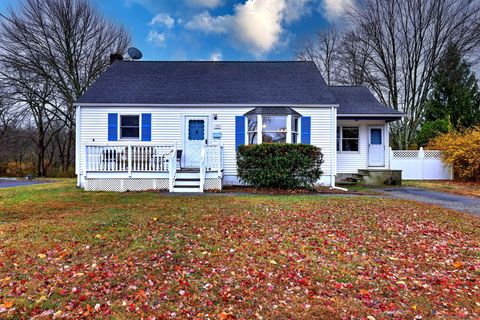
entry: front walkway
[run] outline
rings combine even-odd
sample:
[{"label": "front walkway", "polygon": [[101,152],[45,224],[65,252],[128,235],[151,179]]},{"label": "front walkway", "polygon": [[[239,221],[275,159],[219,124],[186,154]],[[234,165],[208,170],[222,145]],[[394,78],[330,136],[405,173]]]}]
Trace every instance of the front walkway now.
[{"label": "front walkway", "polygon": [[480,199],[468,197],[452,194],[411,187],[399,187],[395,188],[389,188],[375,189],[382,192],[395,198],[405,199],[417,201],[425,203],[437,205],[442,207],[476,215],[480,215]]}]

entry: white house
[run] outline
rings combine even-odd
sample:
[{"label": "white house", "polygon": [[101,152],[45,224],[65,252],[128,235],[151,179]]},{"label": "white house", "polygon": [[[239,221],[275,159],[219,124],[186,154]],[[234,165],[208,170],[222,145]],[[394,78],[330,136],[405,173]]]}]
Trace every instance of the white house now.
[{"label": "white house", "polygon": [[76,172],[79,186],[87,190],[122,191],[165,189],[172,191],[201,191],[239,183],[236,173],[236,150],[239,145],[267,142],[305,143],[319,146],[324,156],[320,184],[333,186],[337,175],[356,172],[360,169],[388,169],[389,122],[400,119],[402,114],[379,103],[367,88],[359,86],[333,87],[327,85],[312,62],[160,62],[116,61],[75,104],[77,124],[76,141]]}]

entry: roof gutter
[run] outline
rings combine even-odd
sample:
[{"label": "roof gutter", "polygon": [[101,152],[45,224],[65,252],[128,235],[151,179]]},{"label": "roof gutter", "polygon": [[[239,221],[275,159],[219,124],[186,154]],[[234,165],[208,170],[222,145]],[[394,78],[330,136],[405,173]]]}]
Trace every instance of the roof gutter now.
[{"label": "roof gutter", "polygon": [[260,103],[254,104],[220,104],[222,103],[214,104],[194,104],[196,103],[188,104],[159,104],[137,103],[74,103],[75,107],[133,107],[260,107],[258,106],[267,107],[301,107],[305,108],[312,107],[316,108],[320,107],[325,108],[337,108],[338,104],[278,104],[264,104]]}]

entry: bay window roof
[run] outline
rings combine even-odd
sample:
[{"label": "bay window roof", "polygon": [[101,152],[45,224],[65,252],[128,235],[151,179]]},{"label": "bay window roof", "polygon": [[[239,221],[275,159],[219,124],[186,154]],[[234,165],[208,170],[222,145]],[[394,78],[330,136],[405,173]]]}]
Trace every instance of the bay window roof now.
[{"label": "bay window roof", "polygon": [[256,107],[256,108],[246,113],[245,116],[256,115],[260,114],[261,115],[286,115],[301,116],[301,114],[289,107]]}]

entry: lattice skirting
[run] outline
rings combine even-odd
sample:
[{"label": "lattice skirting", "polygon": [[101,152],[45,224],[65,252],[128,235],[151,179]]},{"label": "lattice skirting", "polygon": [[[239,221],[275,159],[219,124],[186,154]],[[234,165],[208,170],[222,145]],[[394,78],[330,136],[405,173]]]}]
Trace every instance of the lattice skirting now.
[{"label": "lattice skirting", "polygon": [[168,179],[129,178],[120,179],[120,178],[100,178],[91,179],[87,178],[85,181],[85,191],[102,191],[119,192],[136,191],[159,190],[167,190],[169,183]]},{"label": "lattice skirting", "polygon": [[207,190],[221,190],[222,188],[222,179],[220,178],[206,178],[204,184],[204,189]]},{"label": "lattice skirting", "polygon": [[[87,178],[85,181],[85,191],[98,191],[119,192],[136,191],[159,190],[168,190],[169,180],[165,178],[161,179],[137,178]],[[206,178],[204,186],[204,190],[222,190],[222,178]]]}]

